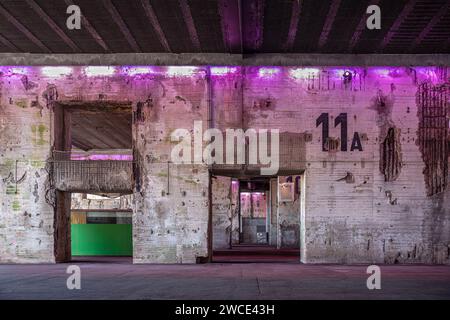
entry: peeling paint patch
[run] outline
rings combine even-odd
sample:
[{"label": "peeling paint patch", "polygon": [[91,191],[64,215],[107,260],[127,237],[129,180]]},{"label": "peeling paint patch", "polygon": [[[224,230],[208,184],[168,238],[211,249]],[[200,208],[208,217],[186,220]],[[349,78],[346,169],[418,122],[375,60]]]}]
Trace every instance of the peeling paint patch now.
[{"label": "peeling paint patch", "polygon": [[42,93],[42,97],[46,100],[47,106],[48,107],[51,102],[59,100],[58,99],[58,91],[56,86],[52,84],[48,84],[46,90]]},{"label": "peeling paint patch", "polygon": [[448,136],[447,103],[449,95],[449,89],[448,85],[433,85],[427,82],[420,85],[416,96],[416,100],[418,108],[419,127],[418,134],[418,141],[419,147],[425,166],[423,171],[427,190],[427,195],[430,196],[444,191],[447,185],[448,169],[448,145],[447,138]]},{"label": "peeling paint patch", "polygon": [[37,84],[29,80],[27,76],[25,75],[24,74],[21,78],[21,81],[24,87],[27,91],[32,89],[38,86]]},{"label": "peeling paint patch", "polygon": [[40,125],[33,125],[31,126],[32,136],[33,143],[36,145],[41,145],[39,146],[45,145],[46,142],[44,138],[44,133],[48,130],[46,126],[42,124],[38,124]]},{"label": "peeling paint patch", "polygon": [[400,137],[400,129],[393,127],[389,128],[385,139],[380,145],[380,171],[384,176],[386,182],[395,181],[398,177],[401,171],[402,163],[402,157]]},{"label": "peeling paint patch", "polygon": [[12,206],[13,211],[19,211],[21,207],[21,206],[18,200],[14,200],[16,201],[13,201]]}]

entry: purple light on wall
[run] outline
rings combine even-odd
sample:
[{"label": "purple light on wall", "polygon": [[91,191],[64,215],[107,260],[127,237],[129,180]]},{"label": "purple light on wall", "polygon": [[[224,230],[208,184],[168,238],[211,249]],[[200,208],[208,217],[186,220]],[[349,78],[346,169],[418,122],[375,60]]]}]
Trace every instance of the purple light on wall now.
[{"label": "purple light on wall", "polygon": [[155,72],[154,71],[151,67],[145,66],[131,66],[129,67],[124,67],[122,71],[125,74],[131,76],[147,74],[151,74]]},{"label": "purple light on wall", "polygon": [[16,74],[25,75],[29,73],[28,67],[13,67],[9,69],[9,73],[12,74]]},{"label": "purple light on wall", "polygon": [[343,78],[345,74],[349,72],[352,73],[353,73],[353,71],[349,69],[333,69],[332,71],[335,76],[341,78]]},{"label": "purple light on wall", "polygon": [[258,76],[264,78],[270,78],[274,76],[280,72],[280,68],[274,67],[260,67],[258,71]]},{"label": "purple light on wall", "polygon": [[90,155],[80,154],[72,154],[71,156],[71,160],[88,160],[103,161],[107,160],[124,161],[131,161],[133,160],[133,156],[128,154],[115,154],[111,155],[103,154],[94,154]]},{"label": "purple light on wall", "polygon": [[290,69],[289,72],[290,77],[294,78],[295,79],[306,79],[310,77],[316,77],[319,75],[320,71],[319,69],[315,68],[296,68],[294,69]]},{"label": "purple light on wall", "polygon": [[49,66],[51,67],[42,67],[41,70],[41,74],[46,77],[55,78],[59,77],[66,76],[70,75],[73,71],[74,70],[70,67],[59,66],[57,67]]},{"label": "purple light on wall", "polygon": [[210,71],[211,75],[218,76],[223,76],[229,74],[236,73],[237,71],[237,67],[216,66],[215,66],[214,67],[210,67]]},{"label": "purple light on wall", "polygon": [[371,71],[375,73],[377,76],[382,77],[389,77],[394,78],[402,76],[402,72],[403,73],[401,68],[393,67],[386,67],[380,68],[376,67],[378,68],[372,68]]},{"label": "purple light on wall", "polygon": [[430,81],[434,84],[439,83],[439,77],[437,73],[436,74],[436,69],[432,67],[418,67],[414,68],[414,69],[420,81]]},{"label": "purple light on wall", "polygon": [[185,66],[173,66],[167,68],[167,74],[170,76],[191,76],[197,72],[199,68],[195,67]]},{"label": "purple light on wall", "polygon": [[87,66],[89,67],[85,67],[84,70],[85,74],[90,77],[101,76],[109,76],[114,74],[115,72],[115,67],[105,66]]}]

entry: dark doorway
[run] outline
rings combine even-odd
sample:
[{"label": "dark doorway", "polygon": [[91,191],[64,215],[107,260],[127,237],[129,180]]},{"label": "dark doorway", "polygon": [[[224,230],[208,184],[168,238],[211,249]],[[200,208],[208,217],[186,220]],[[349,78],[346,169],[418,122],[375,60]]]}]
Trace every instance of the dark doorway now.
[{"label": "dark doorway", "polygon": [[[222,176],[213,176],[211,187],[212,213],[213,262],[285,262],[300,263],[300,257],[299,245],[292,247],[282,247],[281,238],[278,234],[282,229],[278,227],[277,217],[278,211],[278,177],[259,177],[237,178]],[[300,222],[300,206],[297,213]]]}]

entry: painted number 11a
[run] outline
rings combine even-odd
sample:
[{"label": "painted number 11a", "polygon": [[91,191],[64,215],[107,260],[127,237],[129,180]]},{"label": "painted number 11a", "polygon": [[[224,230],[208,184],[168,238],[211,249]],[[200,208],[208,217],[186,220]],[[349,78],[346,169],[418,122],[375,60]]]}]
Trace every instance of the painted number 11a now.
[{"label": "painted number 11a", "polygon": [[[347,113],[340,113],[335,119],[334,123],[334,127],[340,126],[340,145],[341,151],[348,151],[347,148],[348,131],[347,124]],[[327,143],[329,139],[329,113],[322,113],[316,120],[316,127],[322,125],[322,151],[328,151]],[[359,134],[358,132],[354,132],[351,146],[350,151],[358,150],[359,151],[363,151],[363,150]]]}]

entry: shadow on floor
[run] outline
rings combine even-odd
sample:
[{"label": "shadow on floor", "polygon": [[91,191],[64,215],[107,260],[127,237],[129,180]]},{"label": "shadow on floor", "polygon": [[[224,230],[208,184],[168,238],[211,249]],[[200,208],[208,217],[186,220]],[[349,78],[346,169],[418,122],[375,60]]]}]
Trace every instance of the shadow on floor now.
[{"label": "shadow on floor", "polygon": [[275,247],[264,245],[236,245],[229,249],[214,250],[212,262],[225,263],[259,263],[257,262],[266,263],[268,262],[273,263],[300,263],[300,251],[298,248],[294,249],[289,248],[279,249]]},{"label": "shadow on floor", "polygon": [[72,256],[70,263],[94,263],[115,264],[132,264],[134,259],[130,256]]}]

